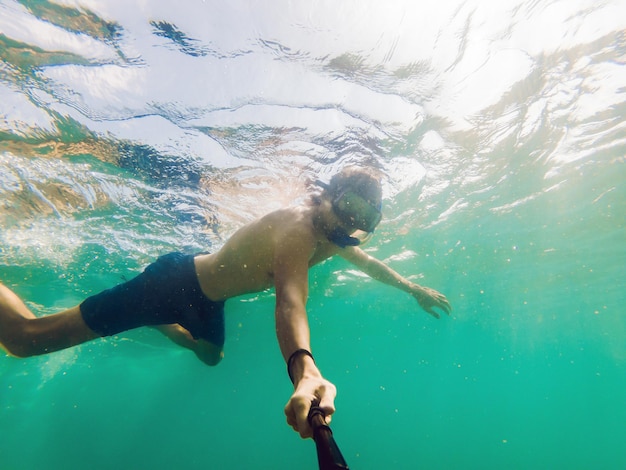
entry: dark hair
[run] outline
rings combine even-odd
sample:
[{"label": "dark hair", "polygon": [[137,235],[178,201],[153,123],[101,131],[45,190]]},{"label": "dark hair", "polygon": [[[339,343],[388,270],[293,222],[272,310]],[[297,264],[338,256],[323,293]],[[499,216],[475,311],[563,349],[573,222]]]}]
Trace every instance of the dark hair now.
[{"label": "dark hair", "polygon": [[369,168],[356,167],[352,166],[343,169],[332,177],[328,185],[324,190],[323,194],[326,193],[332,198],[339,196],[344,191],[351,190],[376,206],[382,201],[382,188],[379,173]]}]

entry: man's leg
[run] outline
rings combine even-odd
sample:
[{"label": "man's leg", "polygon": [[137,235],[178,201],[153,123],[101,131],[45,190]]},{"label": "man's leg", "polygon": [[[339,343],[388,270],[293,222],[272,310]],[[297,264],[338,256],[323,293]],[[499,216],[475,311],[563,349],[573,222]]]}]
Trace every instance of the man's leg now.
[{"label": "man's leg", "polygon": [[194,339],[190,332],[178,324],[153,325],[153,327],[162,333],[176,344],[193,351],[199,359],[208,365],[213,366],[217,365],[224,358],[223,348],[203,339]]},{"label": "man's leg", "polygon": [[47,353],[71,347],[99,337],[99,335],[92,331],[84,322],[78,306],[53,315],[37,318],[15,294],[5,286],[0,283],[0,346],[10,354],[19,357],[25,357]]}]

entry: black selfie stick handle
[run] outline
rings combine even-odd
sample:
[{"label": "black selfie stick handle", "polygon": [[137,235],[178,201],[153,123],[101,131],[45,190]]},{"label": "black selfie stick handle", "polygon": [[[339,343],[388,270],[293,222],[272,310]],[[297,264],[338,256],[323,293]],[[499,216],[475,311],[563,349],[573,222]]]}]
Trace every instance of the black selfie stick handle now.
[{"label": "black selfie stick handle", "polygon": [[339,449],[333,437],[332,431],[325,421],[325,412],[319,407],[317,402],[314,401],[308,415],[308,420],[313,430],[313,437],[316,444],[319,467],[320,470],[348,470],[348,466]]}]

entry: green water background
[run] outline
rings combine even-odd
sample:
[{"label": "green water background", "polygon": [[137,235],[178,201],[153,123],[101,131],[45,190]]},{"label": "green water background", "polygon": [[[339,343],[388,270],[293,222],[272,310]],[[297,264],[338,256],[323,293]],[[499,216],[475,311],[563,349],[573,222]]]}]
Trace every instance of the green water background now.
[{"label": "green water background", "polygon": [[[386,220],[369,249],[382,260],[410,250],[416,255],[388,261],[394,268],[446,293],[455,308],[451,317],[435,320],[419,310],[410,297],[350,273],[342,260],[333,260],[313,269],[309,305],[314,350],[321,369],[338,386],[337,411],[332,427],[351,468],[622,468],[626,463],[621,447],[625,436],[626,410],[623,391],[626,384],[622,279],[624,262],[624,195],[622,166],[598,165],[592,179],[571,179],[557,191],[548,192],[517,210],[500,214],[478,209],[444,223],[396,236],[402,222]],[[291,391],[274,337],[272,293],[228,301],[226,358],[218,367],[210,369],[151,330],[139,330],[44,357],[21,360],[3,358],[0,362],[0,459],[3,469],[150,468],[316,468],[313,442],[303,441],[286,426],[281,410]],[[46,265],[45,260],[33,260],[32,266],[3,267],[3,280],[43,313],[75,304],[90,290],[99,291],[140,268],[134,260],[107,259],[120,272],[93,265],[98,246],[85,246],[70,266]]]},{"label": "green water background", "polygon": [[[333,431],[352,469],[626,469],[626,397],[626,325],[624,306],[626,187],[623,84],[624,34],[616,29],[590,35],[591,26],[619,17],[620,2],[590,3],[571,16],[564,2],[512,2],[493,23],[484,20],[493,9],[470,2],[440,4],[456,14],[433,16],[434,32],[415,28],[426,15],[406,1],[381,28],[373,1],[369,18],[348,7],[338,15],[335,3],[312,2],[315,8],[283,12],[298,27],[291,29],[253,9],[254,22],[244,14],[246,2],[178,7],[156,4],[146,13],[138,2],[105,3],[100,16],[45,1],[0,2],[0,14],[15,14],[15,24],[57,25],[62,31],[33,31],[29,38],[22,27],[0,35],[1,79],[0,162],[0,280],[16,291],[39,316],[56,312],[133,275],[160,254],[177,249],[210,249],[217,245],[202,217],[214,210],[227,233],[267,196],[249,187],[284,186],[303,160],[326,176],[349,150],[371,151],[393,187],[384,203],[385,218],[367,249],[402,274],[447,294],[455,310],[438,321],[421,311],[409,296],[355,274],[342,260],[330,260],[312,270],[309,309],[313,348],[319,367],[338,387]],[[226,356],[220,366],[211,369],[152,330],[140,329],[47,356],[22,360],[0,356],[0,470],[60,469],[315,469],[314,443],[302,440],[286,425],[282,410],[292,391],[274,335],[272,292],[228,301]],[[197,174],[232,183],[244,193],[222,199],[194,182]],[[142,88],[90,87],[91,81],[112,86],[128,72],[146,78]],[[202,148],[203,165],[194,145],[207,132],[230,158],[225,168],[217,147]],[[471,52],[491,59],[501,73],[483,73]],[[543,50],[523,41],[527,30],[551,43]],[[165,145],[146,130],[167,120]],[[562,15],[562,31],[542,27]],[[363,20],[379,26],[361,36]],[[426,42],[436,50],[409,52]],[[261,178],[240,178],[241,174],[258,172]],[[469,86],[489,77],[483,87]]]}]

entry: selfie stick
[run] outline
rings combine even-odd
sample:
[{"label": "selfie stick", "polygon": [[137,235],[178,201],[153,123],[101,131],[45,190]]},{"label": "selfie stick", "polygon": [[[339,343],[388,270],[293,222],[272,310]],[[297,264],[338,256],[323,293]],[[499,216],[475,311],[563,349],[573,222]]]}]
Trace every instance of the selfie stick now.
[{"label": "selfie stick", "polygon": [[332,435],[332,431],[325,421],[325,413],[319,406],[318,402],[314,400],[308,415],[308,421],[313,430],[313,437],[316,444],[319,467],[320,470],[348,470],[348,466],[341,453]]}]

